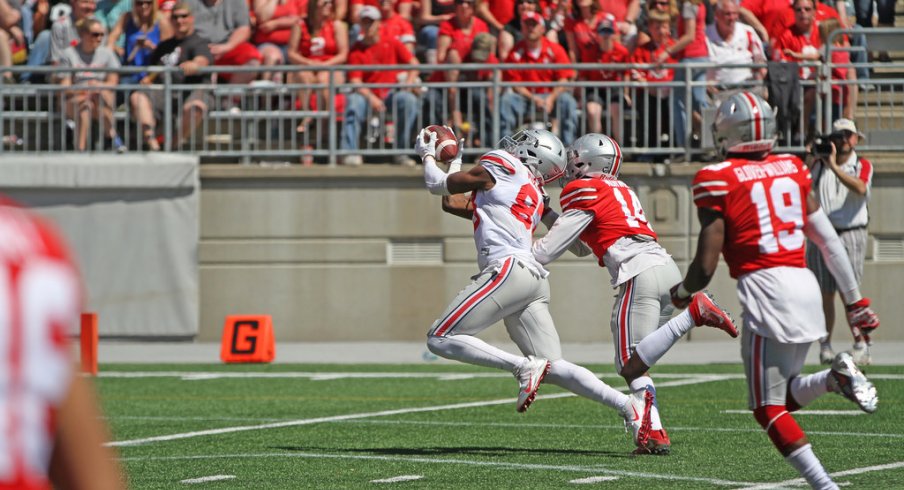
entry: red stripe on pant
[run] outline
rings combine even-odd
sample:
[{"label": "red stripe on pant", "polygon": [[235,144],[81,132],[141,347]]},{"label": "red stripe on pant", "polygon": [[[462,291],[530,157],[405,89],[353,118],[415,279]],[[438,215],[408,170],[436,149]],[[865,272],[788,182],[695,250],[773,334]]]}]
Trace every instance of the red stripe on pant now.
[{"label": "red stripe on pant", "polygon": [[618,323],[619,333],[619,356],[621,360],[622,367],[627,363],[630,358],[630,348],[629,329],[630,325],[629,318],[633,292],[634,279],[633,278],[625,283],[625,293],[622,299],[622,303],[619,307]]},{"label": "red stripe on pant", "polygon": [[512,265],[513,259],[509,258],[504,262],[502,267],[495,277],[485,285],[476,291],[467,299],[459,305],[459,307],[453,310],[434,332],[434,336],[442,336],[474,305],[483,299],[504,281],[511,269]]}]

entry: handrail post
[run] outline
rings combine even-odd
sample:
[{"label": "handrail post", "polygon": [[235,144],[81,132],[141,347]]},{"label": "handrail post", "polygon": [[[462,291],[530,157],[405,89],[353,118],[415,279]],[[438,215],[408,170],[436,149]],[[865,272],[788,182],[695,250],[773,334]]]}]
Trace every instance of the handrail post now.
[{"label": "handrail post", "polygon": [[[163,100],[165,101],[164,106],[164,150],[168,152],[172,151],[173,114],[171,101],[173,93],[172,80],[172,71],[168,67],[163,74],[164,75]],[[181,123],[185,124],[185,120]]]},{"label": "handrail post", "polygon": [[337,133],[336,135],[337,118],[335,104],[337,93],[334,81],[334,71],[338,68],[334,67],[326,67],[329,71],[328,82],[328,95],[329,99],[327,103],[329,113],[328,118],[328,166],[336,166],[338,162],[337,149]]}]

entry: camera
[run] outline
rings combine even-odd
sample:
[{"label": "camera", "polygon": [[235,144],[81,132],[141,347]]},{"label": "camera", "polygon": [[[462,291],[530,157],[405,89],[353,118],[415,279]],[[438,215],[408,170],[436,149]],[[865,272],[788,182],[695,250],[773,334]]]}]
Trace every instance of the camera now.
[{"label": "camera", "polygon": [[816,157],[826,157],[832,154],[832,135],[818,135],[813,140],[810,152]]}]

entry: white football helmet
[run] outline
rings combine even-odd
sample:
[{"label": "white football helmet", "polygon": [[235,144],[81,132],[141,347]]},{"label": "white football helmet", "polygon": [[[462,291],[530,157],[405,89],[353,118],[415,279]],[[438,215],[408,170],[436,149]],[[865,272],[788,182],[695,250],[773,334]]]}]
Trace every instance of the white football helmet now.
[{"label": "white football helmet", "polygon": [[622,152],[617,142],[608,136],[600,133],[589,133],[575,140],[567,150],[567,163],[565,173],[565,180],[569,182],[576,179],[587,177],[597,177],[617,179],[622,161]]},{"label": "white football helmet", "polygon": [[551,132],[541,129],[525,129],[511,136],[504,137],[496,146],[518,158],[531,170],[536,177],[546,184],[559,179],[564,175],[565,163],[565,149],[563,143]]},{"label": "white football helmet", "polygon": [[773,110],[761,97],[751,92],[740,92],[726,99],[718,108],[712,128],[714,141],[717,148],[724,157],[729,153],[755,153],[772,151],[776,140],[776,122]]}]

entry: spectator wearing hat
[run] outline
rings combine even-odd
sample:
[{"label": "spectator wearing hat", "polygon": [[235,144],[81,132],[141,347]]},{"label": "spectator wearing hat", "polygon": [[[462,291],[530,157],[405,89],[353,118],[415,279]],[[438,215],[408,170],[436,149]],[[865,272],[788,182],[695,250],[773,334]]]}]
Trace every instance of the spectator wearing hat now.
[{"label": "spectator wearing hat", "polygon": [[524,15],[530,12],[536,12],[542,14],[540,0],[516,0],[513,5],[514,10],[509,21],[504,25],[503,29],[498,35],[498,55],[500,60],[506,60],[508,56],[515,44],[519,43],[523,38],[521,21]]},{"label": "spectator wearing hat", "polygon": [[[446,122],[451,114],[451,123],[456,133],[468,139],[472,146],[490,146],[497,140],[492,137],[492,121],[490,95],[491,87],[478,87],[460,88],[453,85],[446,89],[433,88],[428,91],[427,98],[428,114],[432,123]],[[497,64],[499,59],[495,56],[496,40],[490,33],[480,33],[475,36],[473,41],[462,54],[457,46],[448,51],[445,62],[452,65],[465,63],[486,65]],[[435,71],[431,76],[429,82],[491,82],[495,72],[489,69],[469,70],[448,69]]]},{"label": "spectator wearing hat", "polygon": [[[546,115],[550,115],[555,109],[558,122],[561,126],[560,137],[566,146],[575,139],[578,124],[577,103],[567,86],[515,86],[501,98],[501,132],[506,135],[514,133],[520,121],[533,109],[539,109]],[[565,49],[560,45],[551,41],[545,37],[545,21],[538,12],[527,12],[521,18],[523,40],[514,46],[505,63],[527,65],[570,64],[571,62]],[[569,69],[530,68],[524,69],[505,70],[504,79],[511,82],[568,82],[574,75],[574,71]]]},{"label": "spectator wearing hat", "polygon": [[[413,148],[412,138],[419,108],[418,98],[410,90],[366,87],[360,84],[391,83],[414,83],[418,76],[418,61],[398,39],[385,39],[381,37],[381,11],[374,6],[366,5],[359,10],[359,18],[362,36],[349,52],[348,65],[412,65],[409,71],[387,70],[372,71],[354,70],[348,71],[349,83],[354,91],[347,96],[340,142],[340,148],[345,151],[352,151],[358,148],[359,137],[368,115],[368,107],[373,114],[384,114],[389,107],[397,129],[395,140],[398,148]],[[360,165],[364,161],[359,154],[347,154],[342,161],[344,165]],[[400,155],[395,158],[396,164],[413,165],[415,161],[406,155]]]},{"label": "spectator wearing hat", "polygon": [[[714,63],[727,65],[746,64],[762,64],[766,61],[762,43],[753,28],[738,21],[739,15],[739,7],[735,0],[717,0],[715,7],[714,23],[706,27],[707,42],[711,59]],[[737,67],[715,67],[708,70],[707,78],[714,83],[708,87],[713,98],[720,102],[741,90],[753,91],[765,97],[762,82],[766,74],[766,68]]]},{"label": "spectator wearing hat", "polygon": [[632,80],[647,83],[646,87],[638,89],[634,101],[641,118],[635,118],[636,126],[637,145],[652,148],[659,148],[670,143],[671,98],[673,93],[670,87],[662,86],[661,82],[671,82],[674,78],[674,69],[657,66],[657,60],[662,60],[663,64],[675,63],[674,59],[662,53],[668,53],[667,49],[675,44],[675,40],[671,37],[671,17],[666,11],[653,10],[649,12],[647,19],[647,41],[635,49],[630,59],[634,64],[654,65],[647,68],[638,68],[631,71]]},{"label": "spectator wearing hat", "polygon": [[[588,131],[592,133],[604,133],[619,141],[623,141],[622,124],[623,107],[630,107],[630,98],[625,97],[624,90],[620,87],[598,87],[585,89]],[[610,64],[629,64],[630,53],[619,41],[619,35],[616,31],[616,24],[613,16],[605,15],[596,26],[595,42],[590,50],[583,50],[579,63]],[[625,78],[625,71],[620,69],[578,70],[578,80],[583,81],[608,82],[619,82]],[[609,124],[603,129],[602,115],[605,108],[609,117]]]},{"label": "spectator wearing hat", "polygon": [[[248,6],[244,0],[186,0],[194,17],[195,28],[199,36],[210,41],[210,51],[214,58],[214,66],[259,66],[262,61],[262,56],[255,46],[249,42],[251,35],[250,15]],[[245,84],[257,78],[257,72],[239,72],[226,76],[233,84]]]},{"label": "spectator wearing hat", "polygon": [[[818,155],[811,164],[812,188],[820,206],[824,210],[842,242],[853,267],[858,287],[861,283],[868,235],[867,228],[869,220],[868,207],[873,179],[873,166],[868,160],[857,155],[855,148],[864,136],[857,128],[853,120],[843,118],[834,121],[830,137],[834,150],[830,155]],[[821,289],[828,336],[820,342],[820,360],[824,363],[831,363],[834,356],[831,341],[835,318],[834,301],[837,286],[816,246],[807,246],[807,264],[816,276]],[[868,364],[870,337],[854,330],[854,346],[852,354],[857,364]]]},{"label": "spectator wearing hat", "polygon": [[[172,82],[179,85],[210,84],[211,75],[199,73],[200,68],[210,66],[213,62],[208,40],[203,38],[195,31],[193,13],[190,5],[185,1],[176,4],[171,12],[171,18],[174,28],[174,36],[159,43],[149,57],[149,66],[179,67],[179,71],[171,72]],[[160,150],[156,129],[158,123],[166,114],[166,104],[172,104],[172,114],[178,113],[181,109],[181,123],[175,143],[177,149],[187,141],[206,113],[212,102],[208,91],[197,89],[191,91],[187,97],[183,93],[179,93],[173,98],[165,98],[163,90],[136,90],[131,93],[130,100],[133,115],[140,128],[145,148],[152,151]],[[146,76],[140,81],[141,85],[148,86],[159,82],[157,72]]]}]

